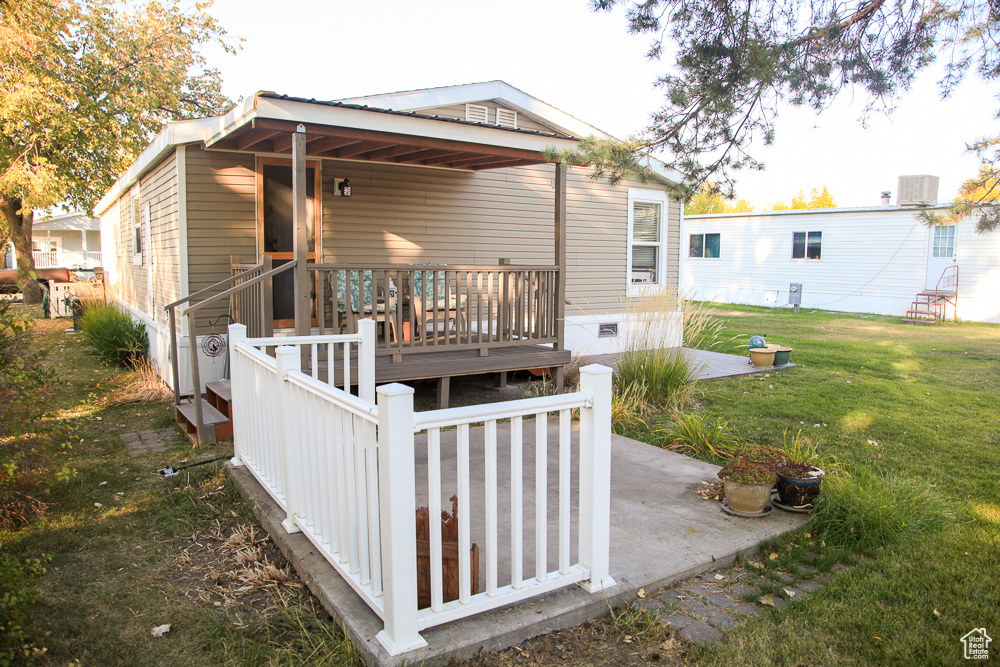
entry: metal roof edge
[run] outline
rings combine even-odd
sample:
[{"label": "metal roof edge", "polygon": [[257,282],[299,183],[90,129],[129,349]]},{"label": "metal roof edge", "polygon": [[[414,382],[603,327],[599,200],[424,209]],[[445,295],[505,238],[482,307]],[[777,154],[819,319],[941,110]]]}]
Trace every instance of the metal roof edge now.
[{"label": "metal roof edge", "polygon": [[928,209],[937,210],[946,209],[953,205],[950,201],[926,206],[901,206],[897,205],[887,206],[882,205],[862,207],[839,207],[820,209],[803,209],[731,213],[685,214],[685,219],[706,219],[773,216],[831,214],[867,212],[902,212],[924,210]]}]

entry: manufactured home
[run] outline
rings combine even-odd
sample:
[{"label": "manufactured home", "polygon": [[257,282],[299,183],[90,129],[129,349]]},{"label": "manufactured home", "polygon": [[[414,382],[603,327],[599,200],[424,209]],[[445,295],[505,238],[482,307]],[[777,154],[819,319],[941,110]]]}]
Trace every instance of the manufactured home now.
[{"label": "manufactured home", "polygon": [[54,216],[34,223],[32,231],[32,253],[35,267],[40,269],[57,267],[75,269],[91,269],[102,266],[100,228],[98,220],[78,213],[71,213]]},{"label": "manufactured home", "polygon": [[354,333],[360,319],[374,319],[378,327],[376,379],[380,382],[524,369],[561,369],[573,354],[614,352],[630,326],[623,301],[637,289],[678,286],[681,205],[667,196],[665,186],[677,177],[654,160],[655,182],[613,185],[593,179],[590,167],[559,164],[559,151],[575,148],[581,137],[607,134],[501,81],[330,101],[296,98],[265,92],[253,94],[224,116],[169,123],[98,204],[106,278],[121,304],[148,326],[153,362],[178,393],[188,394],[228,372],[218,337],[232,321],[248,325],[250,336]]},{"label": "manufactured home", "polygon": [[1000,299],[995,292],[1000,280],[1000,233],[980,235],[975,232],[976,220],[971,217],[951,226],[927,227],[916,215],[924,207],[944,211],[949,205],[936,203],[936,177],[900,177],[900,198],[891,206],[887,195],[882,206],[774,211],[754,213],[685,215],[682,233],[681,290],[696,300],[778,307],[798,304],[806,308],[882,314],[914,319],[960,319],[1000,324]]}]

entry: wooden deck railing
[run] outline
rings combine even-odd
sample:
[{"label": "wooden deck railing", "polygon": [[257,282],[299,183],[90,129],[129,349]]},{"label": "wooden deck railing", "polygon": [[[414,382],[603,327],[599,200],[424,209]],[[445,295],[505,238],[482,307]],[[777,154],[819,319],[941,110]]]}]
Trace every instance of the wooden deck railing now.
[{"label": "wooden deck railing", "polygon": [[321,333],[356,333],[358,320],[370,316],[379,324],[378,353],[384,355],[467,348],[479,349],[485,355],[490,348],[557,343],[560,337],[557,303],[559,272],[554,266],[498,266],[363,264],[312,264],[308,266],[314,278],[314,319]]}]

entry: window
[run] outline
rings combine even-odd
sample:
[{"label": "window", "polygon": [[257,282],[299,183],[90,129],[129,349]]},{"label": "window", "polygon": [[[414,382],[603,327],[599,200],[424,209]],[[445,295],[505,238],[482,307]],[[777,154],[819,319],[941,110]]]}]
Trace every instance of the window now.
[{"label": "window", "polygon": [[933,251],[933,257],[937,257],[950,258],[954,256],[955,240],[955,225],[945,226],[935,226],[934,234]]},{"label": "window", "polygon": [[813,231],[809,232],[793,232],[792,259],[821,259],[822,243],[822,232],[818,231]]},{"label": "window", "polygon": [[517,128],[517,112],[515,111],[497,107],[496,112],[496,125],[502,127]]},{"label": "window", "polygon": [[138,197],[132,197],[131,202],[132,225],[133,231],[133,265],[142,265],[143,261],[143,233],[141,221],[141,215],[140,202]]},{"label": "window", "polygon": [[661,240],[663,204],[659,202],[643,201],[634,201],[631,210],[631,283],[637,285],[656,284],[660,282],[662,255],[662,244]]},{"label": "window", "polygon": [[690,234],[689,256],[693,258],[720,258],[721,235],[718,233],[707,233],[705,234]]},{"label": "window", "polygon": [[484,106],[466,103],[466,120],[471,122],[482,123],[488,123],[488,108]]}]

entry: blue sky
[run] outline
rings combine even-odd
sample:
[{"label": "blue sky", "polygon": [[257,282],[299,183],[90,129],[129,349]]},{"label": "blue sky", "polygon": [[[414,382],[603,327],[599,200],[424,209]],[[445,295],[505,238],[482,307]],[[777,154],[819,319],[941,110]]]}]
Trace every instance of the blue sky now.
[{"label": "blue sky", "polygon": [[[501,79],[616,136],[625,137],[641,129],[662,98],[651,84],[670,64],[645,60],[648,38],[627,35],[622,13],[592,13],[587,0],[508,0],[502,3],[447,0],[316,0],[218,0],[211,11],[230,32],[246,40],[236,57],[210,51],[210,62],[221,70],[226,93],[235,98],[263,90],[324,100],[402,90]],[[789,200],[797,191],[827,186],[840,206],[877,205],[881,190],[896,192],[899,174],[933,174],[941,177],[940,200],[950,200],[962,181],[978,171],[977,160],[963,151],[966,142],[996,131],[994,91],[975,81],[966,82],[949,101],[940,101],[933,73],[927,72],[901,101],[893,116],[875,115],[863,129],[857,119],[865,100],[844,97],[819,117],[805,109],[783,109],[779,117],[776,144],[758,152],[768,170],[738,176],[737,192],[760,209],[773,200]]]}]

